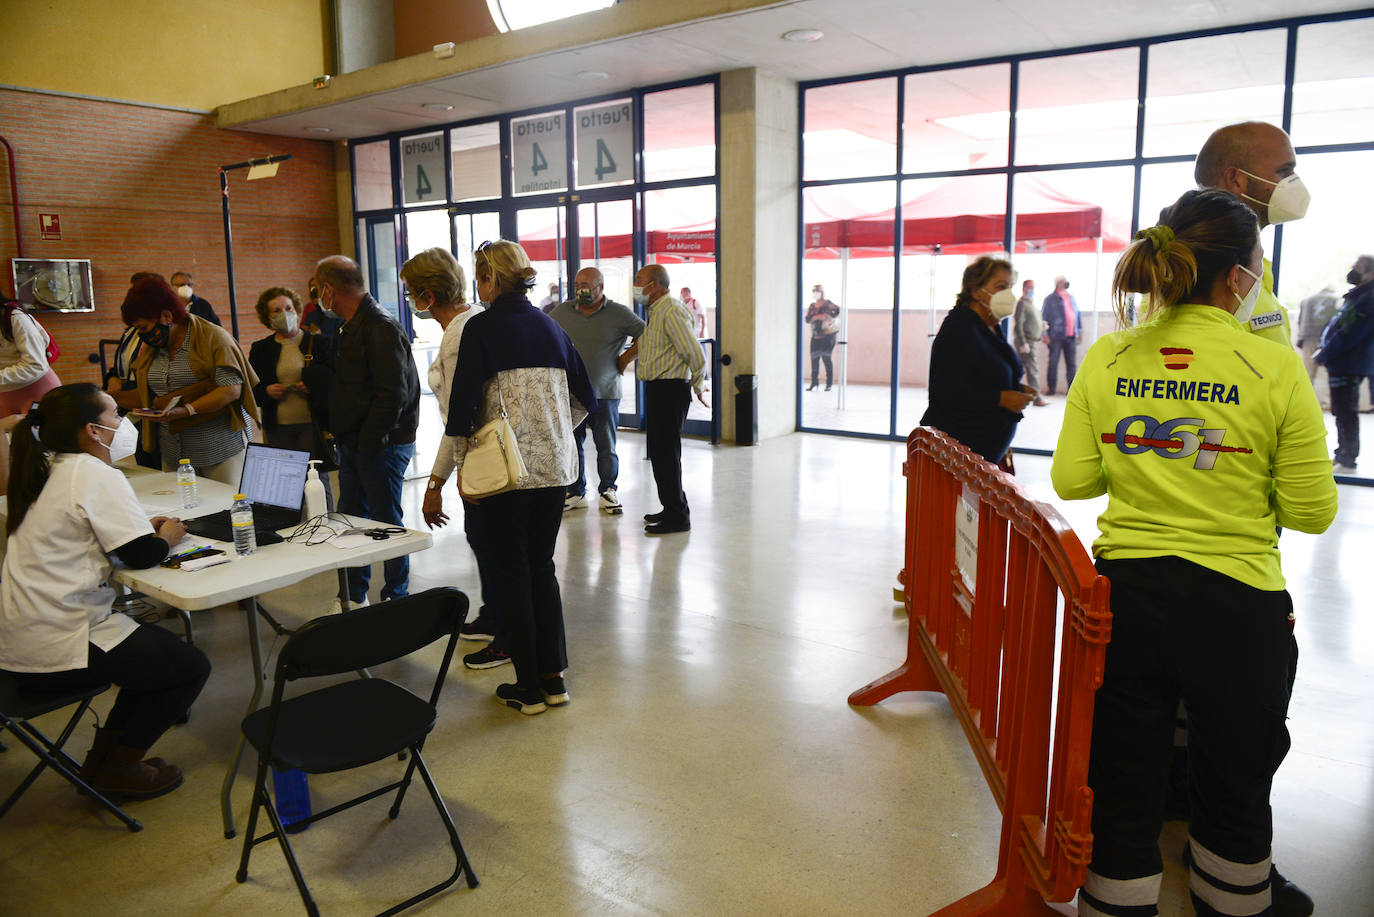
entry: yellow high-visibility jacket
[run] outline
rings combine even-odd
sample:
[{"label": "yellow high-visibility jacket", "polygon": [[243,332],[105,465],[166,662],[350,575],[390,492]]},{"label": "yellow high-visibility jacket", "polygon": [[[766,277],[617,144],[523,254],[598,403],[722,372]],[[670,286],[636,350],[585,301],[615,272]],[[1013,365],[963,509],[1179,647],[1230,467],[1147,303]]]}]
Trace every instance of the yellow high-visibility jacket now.
[{"label": "yellow high-visibility jacket", "polygon": [[1290,347],[1247,332],[1230,314],[1211,305],[1175,305],[1150,323],[1100,338],[1088,351],[1068,394],[1065,415],[1052,466],[1053,487],[1062,499],[1081,499],[1109,493],[1109,506],[1099,519],[1100,536],[1094,543],[1094,555],[1110,559],[1179,556],[1265,591],[1284,589],[1275,526],[1322,533],[1335,517],[1337,498],[1321,409],[1298,354]]}]

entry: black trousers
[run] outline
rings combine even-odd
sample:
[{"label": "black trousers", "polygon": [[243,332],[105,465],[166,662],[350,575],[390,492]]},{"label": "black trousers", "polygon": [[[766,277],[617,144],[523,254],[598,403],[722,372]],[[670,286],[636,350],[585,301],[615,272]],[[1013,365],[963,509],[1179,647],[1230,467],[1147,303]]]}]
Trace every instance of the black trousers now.
[{"label": "black trousers", "polygon": [[686,523],[690,521],[690,510],[682,484],[681,457],[681,429],[686,419],[691,399],[691,387],[686,380],[656,380],[645,383],[645,402],[646,443],[663,513],[663,522]]},{"label": "black trousers", "polygon": [[823,360],[825,370],[826,388],[831,388],[833,381],[833,367],[832,354],[839,333],[829,335],[813,336],[810,345],[810,359],[811,367],[810,382],[813,389],[817,384],[820,364]]},{"label": "black trousers", "polygon": [[537,692],[542,676],[561,673],[568,665],[560,589],[555,574],[554,551],[562,517],[565,486],[513,491],[481,499],[479,509],[491,556],[492,585],[502,622],[497,640],[504,638],[516,672],[518,687]]},{"label": "black trousers", "polygon": [[1061,338],[1057,339],[1052,337],[1048,343],[1048,363],[1046,377],[1048,394],[1056,394],[1058,375],[1058,366],[1061,353],[1066,369],[1066,380],[1065,391],[1070,387],[1075,377],[1077,364],[1076,353],[1076,346],[1077,342],[1075,338]]},{"label": "black trousers", "polygon": [[1190,840],[1194,858],[1189,883],[1198,914],[1259,914],[1268,910],[1229,910],[1237,898],[1267,902],[1272,821],[1269,796],[1273,775],[1291,744],[1285,723],[1293,658],[1289,616],[1293,607],[1287,591],[1265,592],[1176,556],[1097,562],[1097,570],[1111,580],[1112,639],[1107,648],[1104,681],[1096,696],[1089,776],[1094,795],[1093,821],[1094,849],[1084,894],[1097,913],[1124,914],[1155,913],[1126,906],[1143,904],[1125,891],[1128,883],[1156,879],[1163,871],[1158,845],[1179,700],[1184,700],[1188,713]]},{"label": "black trousers", "polygon": [[493,637],[491,648],[507,653],[503,621],[496,595],[495,577],[491,548],[480,506],[461,499],[464,516],[464,528],[466,539],[473,553],[478,568],[480,596],[479,616],[490,626]]},{"label": "black trousers", "polygon": [[184,717],[207,680],[211,669],[210,661],[201,650],[184,642],[168,631],[154,625],[142,625],[107,653],[90,643],[87,668],[47,673],[11,673],[27,691],[54,691],[75,690],[107,682],[118,686],[119,692],[106,720],[106,727],[116,731],[120,744],[139,749],[149,749],[165,731]]},{"label": "black trousers", "polygon": [[1336,463],[1355,468],[1360,450],[1360,438],[1358,408],[1362,376],[1338,376],[1330,376],[1330,401],[1337,434],[1337,445],[1334,452]]}]

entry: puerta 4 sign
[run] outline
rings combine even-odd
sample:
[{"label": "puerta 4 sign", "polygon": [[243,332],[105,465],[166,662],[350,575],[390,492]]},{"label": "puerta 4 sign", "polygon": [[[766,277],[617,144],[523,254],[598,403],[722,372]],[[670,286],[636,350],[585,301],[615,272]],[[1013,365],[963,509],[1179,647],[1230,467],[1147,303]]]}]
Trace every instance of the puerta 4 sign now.
[{"label": "puerta 4 sign", "polygon": [[517,194],[567,189],[566,125],[563,113],[555,112],[511,121],[511,144],[513,163],[513,191]]}]

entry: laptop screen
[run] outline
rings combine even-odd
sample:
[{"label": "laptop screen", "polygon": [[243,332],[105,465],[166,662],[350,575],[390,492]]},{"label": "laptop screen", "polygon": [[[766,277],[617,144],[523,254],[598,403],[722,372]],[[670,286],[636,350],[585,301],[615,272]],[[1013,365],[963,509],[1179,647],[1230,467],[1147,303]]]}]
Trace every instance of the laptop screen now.
[{"label": "laptop screen", "polygon": [[251,503],[272,505],[294,510],[300,510],[308,470],[309,452],[284,449],[251,443],[247,447],[239,489]]}]

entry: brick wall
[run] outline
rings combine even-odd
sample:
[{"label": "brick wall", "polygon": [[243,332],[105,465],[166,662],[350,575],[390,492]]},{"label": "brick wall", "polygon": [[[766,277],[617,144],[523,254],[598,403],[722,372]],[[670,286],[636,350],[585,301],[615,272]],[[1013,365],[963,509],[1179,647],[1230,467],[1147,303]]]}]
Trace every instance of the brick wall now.
[{"label": "brick wall", "polygon": [[[227,329],[230,323],[218,166],[273,154],[292,154],[273,179],[245,183],[246,169],[230,173],[229,182],[241,342],[245,345],[267,333],[252,311],[260,290],[279,283],[301,291],[317,259],[340,250],[333,153],[331,143],[215,129],[211,115],[13,90],[0,90],[0,132],[15,150],[25,258],[86,258],[91,260],[96,312],[81,314],[38,313],[63,350],[54,368],[63,381],[98,381],[99,366],[88,361],[100,338],[117,338],[124,328],[118,311],[133,271],[152,270],[168,276],[181,269],[193,273],[197,293],[212,303]],[[0,171],[0,291],[13,295],[10,258],[17,256],[8,171]],[[62,241],[39,241],[38,212],[55,212],[60,215]],[[0,146],[0,170],[10,166]]]}]

